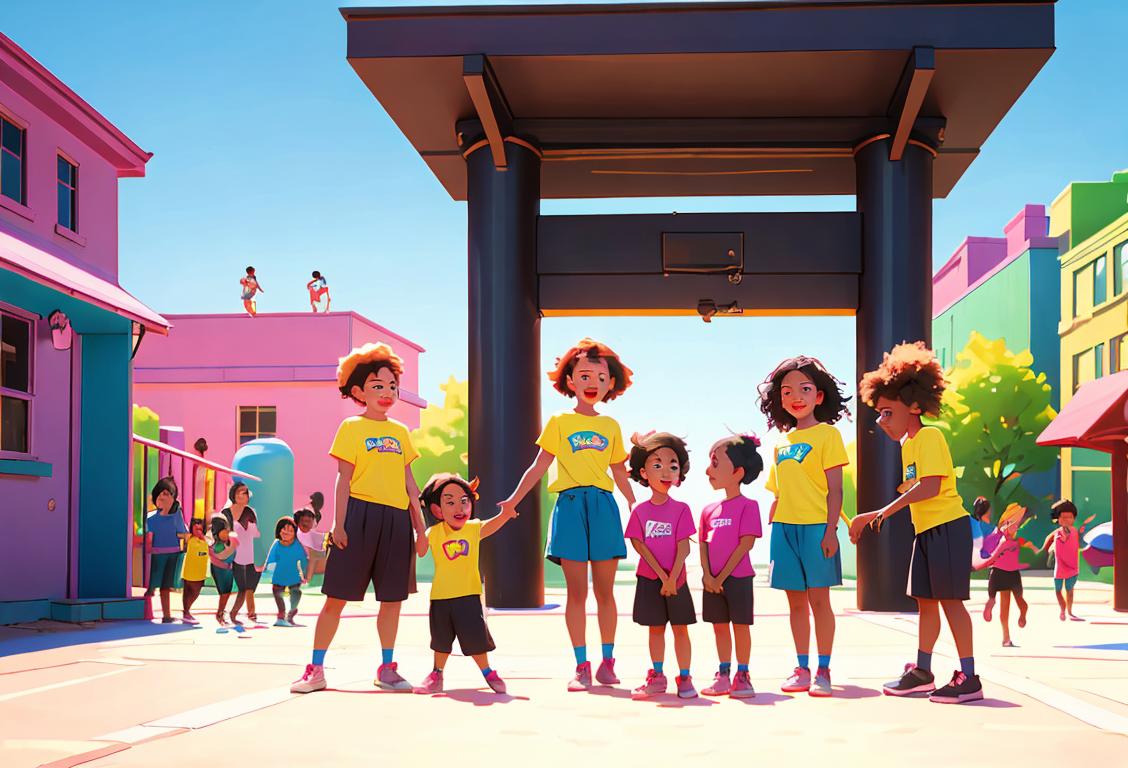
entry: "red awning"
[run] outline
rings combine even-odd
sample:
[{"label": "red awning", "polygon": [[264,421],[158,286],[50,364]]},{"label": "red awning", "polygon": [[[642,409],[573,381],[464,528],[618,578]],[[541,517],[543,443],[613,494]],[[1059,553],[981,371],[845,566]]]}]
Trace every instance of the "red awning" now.
[{"label": "red awning", "polygon": [[1039,445],[1089,448],[1110,453],[1114,445],[1128,437],[1128,413],[1124,407],[1128,397],[1128,371],[1123,371],[1090,382],[1082,386],[1037,439]]},{"label": "red awning", "polygon": [[171,323],[117,285],[94,275],[60,258],[20,240],[4,232],[0,232],[0,267],[10,270],[33,281],[70,295],[141,324],[148,330],[167,335]]}]

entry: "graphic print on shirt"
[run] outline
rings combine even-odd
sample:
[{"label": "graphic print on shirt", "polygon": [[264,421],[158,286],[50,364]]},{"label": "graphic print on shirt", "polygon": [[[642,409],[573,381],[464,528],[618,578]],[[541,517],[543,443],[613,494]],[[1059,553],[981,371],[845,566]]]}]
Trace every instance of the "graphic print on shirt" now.
[{"label": "graphic print on shirt", "polygon": [[917,477],[917,467],[916,463],[910,463],[905,469],[905,475],[904,480],[906,481],[915,480]]},{"label": "graphic print on shirt", "polygon": [[400,442],[397,438],[390,436],[382,436],[380,437],[371,437],[365,439],[365,447],[368,452],[375,450],[379,453],[390,453],[402,455],[402,447]]},{"label": "graphic print on shirt", "polygon": [[589,430],[580,430],[567,437],[573,453],[585,450],[596,450],[600,452],[605,451],[609,444],[608,439],[604,436],[597,432]]},{"label": "graphic print on shirt", "polygon": [[674,532],[672,523],[668,522],[653,520],[648,520],[645,524],[645,537],[649,538],[666,537],[673,536]]},{"label": "graphic print on shirt", "polygon": [[788,460],[793,460],[801,464],[813,449],[811,445],[806,443],[796,443],[777,449],[776,462],[777,466]]},{"label": "graphic print on shirt", "polygon": [[459,557],[469,556],[470,552],[470,546],[467,540],[463,539],[452,539],[444,542],[443,546],[443,550],[448,560],[454,561]]}]

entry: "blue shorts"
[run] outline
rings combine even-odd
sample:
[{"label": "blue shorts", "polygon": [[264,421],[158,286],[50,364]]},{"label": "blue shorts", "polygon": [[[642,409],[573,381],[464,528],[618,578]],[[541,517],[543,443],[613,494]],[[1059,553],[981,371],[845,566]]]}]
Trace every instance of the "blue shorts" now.
[{"label": "blue shorts", "polygon": [[546,550],[546,558],[558,565],[562,559],[583,562],[626,558],[626,546],[618,507],[611,492],[590,486],[569,488],[559,493],[552,513]]},{"label": "blue shorts", "polygon": [[841,554],[839,550],[829,559],[822,554],[821,543],[827,528],[826,523],[806,524],[773,523],[770,544],[771,567],[770,572],[770,587],[790,591],[804,591],[809,589],[836,586],[842,583]]},{"label": "blue shorts", "polygon": [[1054,578],[1055,590],[1060,592],[1064,588],[1069,591],[1073,591],[1079,576],[1075,575],[1067,578]]}]

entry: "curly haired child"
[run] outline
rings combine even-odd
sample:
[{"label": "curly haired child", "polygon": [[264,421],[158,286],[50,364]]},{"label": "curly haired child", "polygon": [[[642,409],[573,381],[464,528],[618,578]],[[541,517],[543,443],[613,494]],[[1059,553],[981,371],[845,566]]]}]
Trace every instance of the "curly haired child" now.
[{"label": "curly haired child", "polygon": [[668,683],[663,671],[665,648],[665,628],[668,623],[672,629],[679,673],[675,681],[678,698],[693,698],[697,696],[690,673],[691,651],[688,625],[696,623],[696,614],[686,577],[685,562],[690,550],[690,538],[696,531],[688,504],[670,498],[669,492],[685,479],[690,463],[684,440],[668,433],[651,433],[645,436],[633,435],[629,461],[631,479],[651,490],[651,498],[634,506],[624,534],[640,555],[636,578],[633,618],[637,624],[648,627],[652,665],[643,684],[633,691],[632,697],[637,700],[646,699],[666,692]]},{"label": "curly haired child", "polygon": [[[901,445],[903,492],[883,509],[857,515],[851,524],[851,540],[857,542],[867,526],[879,529],[884,519],[908,507],[915,530],[908,594],[919,603],[918,651],[916,664],[906,664],[900,679],[884,684],[884,693],[897,696],[929,692],[931,701],[939,703],[961,703],[982,699],[982,687],[974,666],[972,623],[963,601],[969,600],[973,544],[971,526],[957,490],[955,470],[945,436],[938,428],[922,424],[922,415],[938,416],[946,383],[939,362],[923,342],[897,345],[885,356],[880,367],[863,375],[859,388],[859,399],[878,413],[876,423],[888,437]],[[941,609],[947,618],[961,660],[948,685],[936,689],[931,666],[932,652],[939,634]]]},{"label": "curly haired child", "polygon": [[1054,560],[1054,580],[1056,596],[1060,609],[1060,620],[1065,622],[1067,615],[1071,621],[1084,621],[1073,613],[1074,587],[1079,574],[1080,541],[1087,524],[1093,520],[1095,516],[1088,517],[1078,530],[1074,528],[1077,518],[1077,509],[1073,502],[1067,499],[1060,499],[1051,506],[1051,519],[1060,527],[1048,534],[1040,551],[1046,551],[1052,547],[1051,554]]},{"label": "curly haired child", "polygon": [[[843,504],[842,473],[849,460],[841,434],[833,425],[849,412],[838,380],[816,359],[800,355],[781,362],[760,387],[760,407],[770,426],[783,434],[775,449],[766,488],[776,495],[768,518],[772,524],[770,586],[786,591],[798,665],[780,688],[785,692],[806,692],[815,697],[832,696],[830,665],[835,629],[835,620],[829,594],[830,587],[842,584],[842,570],[836,530]],[[810,627],[809,616],[813,614],[818,651],[818,665],[813,681],[809,665]]]}]

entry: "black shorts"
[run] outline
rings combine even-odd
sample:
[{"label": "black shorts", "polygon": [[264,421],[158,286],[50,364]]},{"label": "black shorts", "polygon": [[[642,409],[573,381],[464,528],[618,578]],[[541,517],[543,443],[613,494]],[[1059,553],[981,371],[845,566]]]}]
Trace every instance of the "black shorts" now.
[{"label": "black shorts", "polygon": [[696,614],[688,584],[682,584],[673,598],[660,595],[661,583],[658,579],[652,579],[638,576],[633,608],[633,620],[638,624],[645,626],[688,625],[696,623]]},{"label": "black shorts", "polygon": [[414,540],[410,514],[406,510],[349,497],[344,527],[349,540],[344,550],[334,545],[330,550],[326,564],[322,592],[328,597],[350,601],[363,600],[369,584],[374,586],[376,600],[382,602],[400,602],[407,599],[414,555]]},{"label": "black shorts", "polygon": [[754,576],[739,577],[729,576],[722,584],[723,591],[719,594],[704,591],[702,598],[702,618],[706,623],[725,624],[729,623],[747,625],[753,624],[754,614],[753,585]]},{"label": "black shorts", "polygon": [[450,654],[454,641],[457,637],[463,656],[469,656],[487,653],[495,650],[495,645],[484,618],[481,598],[478,594],[453,598],[432,600],[430,605],[429,620],[431,635],[431,650]]},{"label": "black shorts", "polygon": [[237,591],[254,591],[257,587],[260,580],[261,574],[256,568],[254,564],[241,565],[233,563],[231,570]]},{"label": "black shorts", "polygon": [[988,588],[989,597],[994,598],[999,591],[1009,591],[1016,595],[1022,595],[1023,589],[1021,575],[1021,571],[1008,571],[993,567],[989,569]]},{"label": "black shorts", "polygon": [[915,537],[910,569],[908,596],[933,600],[968,600],[970,596],[970,576],[972,568],[972,552],[973,544],[971,528],[966,517],[962,517],[928,529]]}]

